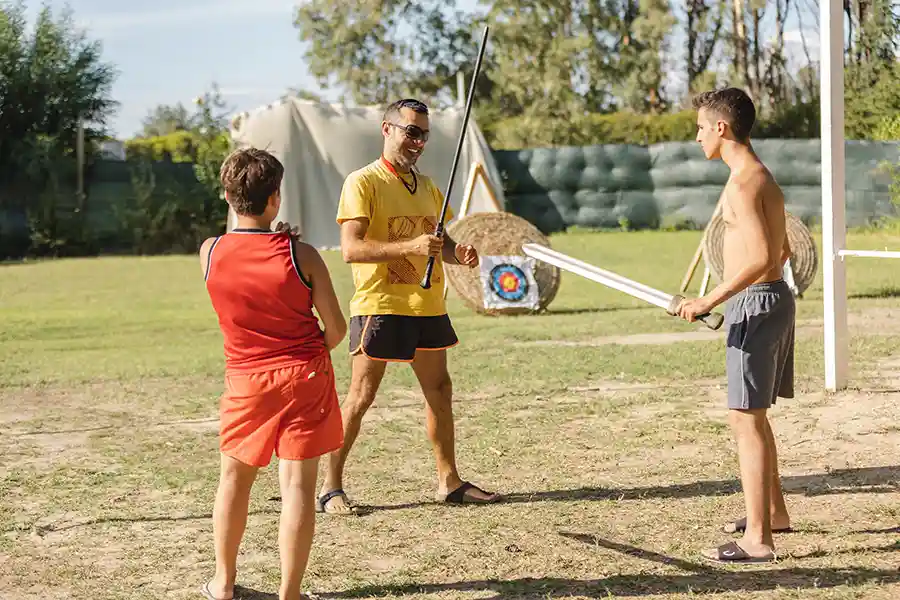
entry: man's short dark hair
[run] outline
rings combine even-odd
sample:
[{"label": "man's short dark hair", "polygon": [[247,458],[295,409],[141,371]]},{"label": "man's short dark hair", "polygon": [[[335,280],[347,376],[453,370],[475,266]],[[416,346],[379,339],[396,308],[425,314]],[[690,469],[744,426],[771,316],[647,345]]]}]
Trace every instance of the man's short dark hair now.
[{"label": "man's short dark hair", "polygon": [[227,200],[237,214],[247,216],[259,216],[265,211],[269,198],[280,188],[284,170],[282,163],[269,152],[256,148],[249,147],[235,151],[224,160],[220,170],[220,181],[227,195]]},{"label": "man's short dark hair", "polygon": [[729,124],[736,138],[741,141],[747,141],[756,119],[756,110],[754,104],[749,95],[739,88],[730,87],[724,89],[707,91],[699,94],[692,99],[692,105],[695,110],[704,109],[722,116]]},{"label": "man's short dark hair", "polygon": [[428,115],[429,111],[428,107],[422,102],[416,99],[410,98],[406,98],[395,101],[386,108],[383,118],[384,121],[388,122],[392,122],[392,119],[400,116],[400,112],[402,108],[410,108],[416,113]]}]

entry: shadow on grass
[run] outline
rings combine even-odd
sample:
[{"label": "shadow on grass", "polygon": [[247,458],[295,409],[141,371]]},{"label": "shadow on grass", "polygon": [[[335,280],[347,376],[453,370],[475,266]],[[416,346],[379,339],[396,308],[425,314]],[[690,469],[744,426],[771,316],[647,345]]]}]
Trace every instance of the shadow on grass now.
[{"label": "shadow on grass", "polygon": [[[552,501],[673,499],[727,495],[740,492],[740,481],[735,480],[709,480],[677,485],[624,488],[581,488],[505,494],[504,503],[528,503]],[[810,497],[852,493],[897,493],[900,489],[900,466],[885,466],[835,470],[820,474],[782,477],[784,493],[803,495]],[[173,522],[212,519],[211,513],[202,515],[139,517],[104,517],[61,526],[47,525],[34,527],[38,535],[98,524],[149,522]],[[358,516],[363,516],[378,511],[409,509],[437,505],[434,501],[386,505],[357,504]],[[251,511],[249,515],[276,515],[281,514],[276,510]],[[866,531],[864,533],[896,533],[900,528]],[[281,502],[278,495],[267,498],[272,502]]]},{"label": "shadow on grass", "polygon": [[[888,584],[900,582],[900,571],[854,567],[832,568],[772,568],[764,567],[745,570],[714,566],[718,563],[693,562],[601,538],[590,534],[560,532],[561,536],[591,546],[625,554],[639,559],[675,567],[688,573],[682,574],[622,574],[594,580],[581,580],[558,578],[525,578],[510,580],[481,580],[446,583],[420,583],[397,585],[371,585],[339,592],[322,594],[328,598],[351,598],[450,592],[479,593],[481,599],[510,598],[543,598],[549,595],[576,595],[594,598],[605,598],[618,595],[631,597],[679,593],[704,594],[741,591],[748,592],[771,591],[781,588],[796,590],[859,586],[871,583]],[[894,544],[874,551],[896,551],[899,545]],[[484,596],[484,592],[494,592],[494,596]]]},{"label": "shadow on grass", "polygon": [[234,590],[234,596],[235,600],[278,600],[278,594],[274,593],[263,592],[252,588],[248,588],[240,585],[235,585]]},{"label": "shadow on grass", "polygon": [[[119,517],[102,517],[58,526],[53,524],[45,525],[37,525],[33,527],[34,532],[41,537],[51,533],[55,533],[77,528],[107,524],[128,524],[139,523],[182,522],[200,520],[212,520],[212,513],[196,515],[172,516]],[[247,516],[262,515],[280,515],[280,510],[268,510],[250,511]]]},{"label": "shadow on grass", "polygon": [[864,292],[854,293],[848,294],[848,298],[857,299],[877,299],[900,298],[900,288],[891,286]]},{"label": "shadow on grass", "polygon": [[893,533],[900,534],[900,526],[896,527],[872,530],[874,529],[863,530],[855,533],[876,534],[888,534]]},{"label": "shadow on grass", "polygon": [[[615,500],[672,499],[730,495],[741,491],[740,480],[708,480],[676,485],[623,488],[587,487],[571,489],[513,493],[504,494],[504,503],[528,503],[552,501]],[[885,466],[835,470],[819,474],[781,477],[784,493],[812,497],[851,493],[900,493],[900,466]],[[394,505],[361,505],[362,513],[386,510],[408,509],[434,504],[434,502],[416,502]]]},{"label": "shadow on grass", "polygon": [[[835,470],[819,474],[781,477],[784,493],[810,497],[849,493],[895,493],[900,491],[900,466],[886,466]],[[509,501],[527,502],[551,500],[624,499],[666,498],[671,499],[734,494],[741,491],[740,480],[709,480],[677,485],[628,488],[583,488],[508,495]]]},{"label": "shadow on grass", "polygon": [[[802,568],[764,569],[749,571],[718,569],[704,570],[702,565],[696,565],[693,573],[680,575],[642,574],[614,575],[603,579],[581,580],[548,577],[505,580],[479,580],[448,583],[416,583],[393,585],[371,585],[334,593],[322,593],[321,598],[361,598],[446,593],[479,593],[479,600],[514,599],[531,599],[575,595],[588,598],[633,597],[681,593],[694,595],[724,593],[773,591],[777,589],[815,589],[859,586],[871,583],[882,585],[900,583],[900,571],[865,568]],[[494,592],[487,597],[484,592]]]}]

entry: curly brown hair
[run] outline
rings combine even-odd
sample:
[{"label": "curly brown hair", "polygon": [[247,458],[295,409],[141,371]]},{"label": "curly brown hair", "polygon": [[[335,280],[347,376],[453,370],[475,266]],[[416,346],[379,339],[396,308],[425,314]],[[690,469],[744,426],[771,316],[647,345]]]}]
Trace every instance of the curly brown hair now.
[{"label": "curly brown hair", "polygon": [[702,108],[721,116],[727,121],[735,136],[740,141],[745,142],[749,140],[751,131],[756,119],[756,110],[753,102],[746,92],[738,88],[730,87],[722,89],[706,91],[699,94],[692,99],[692,106],[696,111]]},{"label": "curly brown hair", "polygon": [[220,171],[220,180],[226,195],[226,199],[236,213],[245,216],[260,216],[265,211],[269,198],[280,188],[284,172],[283,164],[270,153],[264,150],[250,147],[237,150],[231,154],[223,161]]}]

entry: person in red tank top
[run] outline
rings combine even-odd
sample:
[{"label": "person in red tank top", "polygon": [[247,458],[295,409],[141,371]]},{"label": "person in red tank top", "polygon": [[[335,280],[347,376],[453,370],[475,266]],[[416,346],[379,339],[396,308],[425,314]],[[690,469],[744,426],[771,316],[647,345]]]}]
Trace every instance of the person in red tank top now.
[{"label": "person in red tank top", "polygon": [[237,216],[237,226],[227,234],[205,240],[200,249],[200,261],[206,287],[222,333],[225,362],[225,392],[219,401],[221,469],[213,516],[217,573],[201,590],[209,600],[228,600],[234,597],[237,555],[247,519],[250,492],[259,468],[269,465],[273,453],[278,457],[282,507],[279,537],[282,572],[279,600],[301,600],[301,588],[314,534],[318,458],[343,446],[343,428],[330,353],[344,338],[348,329],[326,265],[315,248],[298,240],[290,230],[271,229],[281,203],[280,188],[284,170],[281,162],[267,151],[251,148],[236,151],[223,162],[220,175],[227,201]]}]

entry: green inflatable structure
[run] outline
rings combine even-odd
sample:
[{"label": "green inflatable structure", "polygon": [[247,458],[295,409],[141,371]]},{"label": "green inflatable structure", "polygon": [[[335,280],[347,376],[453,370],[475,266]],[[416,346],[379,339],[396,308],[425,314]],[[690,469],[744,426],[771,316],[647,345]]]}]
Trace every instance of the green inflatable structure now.
[{"label": "green inflatable structure", "polygon": [[[577,226],[588,228],[703,228],[709,220],[728,176],[728,168],[720,161],[707,160],[695,142],[673,142],[647,146],[625,145],[604,145],[495,151],[494,156],[503,181],[507,210],[530,221],[546,234]],[[848,226],[864,225],[877,218],[897,214],[890,195],[890,175],[881,167],[885,162],[900,162],[900,142],[847,141],[846,146],[846,209]],[[753,146],[785,191],[788,210],[807,224],[819,222],[821,214],[820,140],[754,140]]]}]

